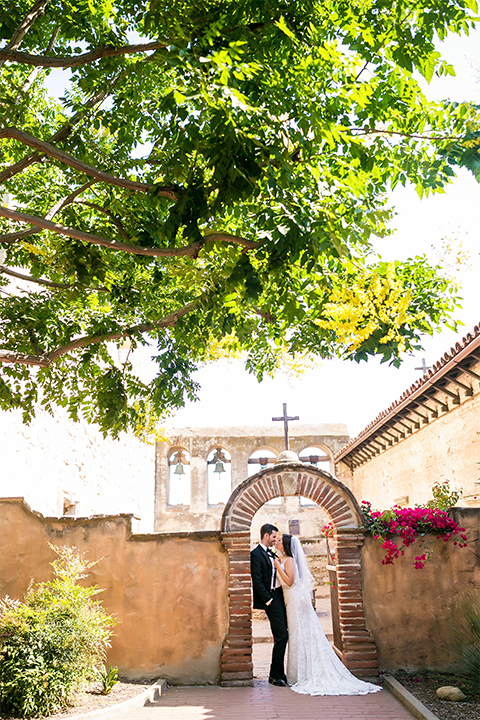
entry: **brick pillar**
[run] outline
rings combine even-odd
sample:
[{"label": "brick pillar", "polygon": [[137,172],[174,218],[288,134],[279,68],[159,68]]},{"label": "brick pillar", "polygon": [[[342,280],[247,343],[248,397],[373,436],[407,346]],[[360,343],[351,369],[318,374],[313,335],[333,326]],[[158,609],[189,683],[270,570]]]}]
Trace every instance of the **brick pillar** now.
[{"label": "brick pillar", "polygon": [[375,642],[366,627],[362,585],[361,558],[361,550],[364,540],[364,532],[358,529],[353,530],[338,528],[336,536],[336,564],[339,610],[339,622],[343,643],[342,660],[349,670],[358,676],[378,676],[378,668],[377,651]]},{"label": "brick pillar", "polygon": [[221,657],[221,685],[225,687],[232,686],[253,686],[251,585],[250,568],[250,532],[222,532],[222,540],[229,557],[229,629],[224,641]]}]

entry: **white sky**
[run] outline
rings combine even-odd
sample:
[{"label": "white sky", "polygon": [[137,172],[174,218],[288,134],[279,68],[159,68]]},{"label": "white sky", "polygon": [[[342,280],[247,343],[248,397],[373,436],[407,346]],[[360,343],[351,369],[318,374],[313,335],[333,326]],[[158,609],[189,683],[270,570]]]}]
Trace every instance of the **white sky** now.
[{"label": "white sky", "polygon": [[[199,402],[189,404],[168,422],[175,427],[269,424],[272,416],[281,414],[283,402],[287,402],[289,414],[300,415],[300,422],[345,423],[352,437],[357,434],[422,374],[415,368],[420,366],[422,357],[431,365],[461,337],[480,321],[480,275],[478,207],[480,203],[480,186],[468,171],[461,171],[446,193],[420,200],[413,188],[399,188],[391,195],[397,214],[392,226],[398,228],[394,236],[378,242],[378,248],[385,259],[401,259],[425,253],[434,261],[439,260],[431,246],[441,249],[443,238],[454,236],[470,254],[470,269],[464,267],[456,274],[462,286],[463,308],[457,312],[457,318],[465,324],[458,335],[448,330],[425,340],[425,352],[406,358],[400,369],[389,367],[374,360],[360,364],[335,360],[327,361],[298,379],[292,379],[280,372],[274,380],[268,379],[260,384],[243,370],[243,362],[220,363],[204,368],[195,375],[201,386]],[[453,36],[439,48],[444,58],[456,67],[456,77],[434,78],[428,87],[424,82],[426,94],[433,99],[447,98],[458,101],[467,100],[480,103],[480,28],[467,38]],[[46,82],[53,95],[60,95],[69,74],[54,70]]]}]

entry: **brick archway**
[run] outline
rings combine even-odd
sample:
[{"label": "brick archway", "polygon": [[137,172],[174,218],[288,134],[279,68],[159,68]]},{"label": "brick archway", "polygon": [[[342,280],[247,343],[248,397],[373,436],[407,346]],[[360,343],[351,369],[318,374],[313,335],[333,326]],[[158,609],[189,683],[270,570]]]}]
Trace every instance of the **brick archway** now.
[{"label": "brick archway", "polygon": [[221,660],[221,685],[253,685],[251,588],[250,567],[250,526],[255,513],[269,500],[281,496],[300,495],[315,501],[329,516],[335,526],[336,562],[340,630],[342,641],[341,657],[346,666],[357,675],[370,676],[378,673],[376,646],[365,624],[361,567],[361,549],[364,539],[363,519],[359,505],[351,491],[329,473],[301,463],[287,462],[263,470],[241,483],[233,492],[224,510],[221,526],[222,540],[229,556],[229,628],[223,644]]}]

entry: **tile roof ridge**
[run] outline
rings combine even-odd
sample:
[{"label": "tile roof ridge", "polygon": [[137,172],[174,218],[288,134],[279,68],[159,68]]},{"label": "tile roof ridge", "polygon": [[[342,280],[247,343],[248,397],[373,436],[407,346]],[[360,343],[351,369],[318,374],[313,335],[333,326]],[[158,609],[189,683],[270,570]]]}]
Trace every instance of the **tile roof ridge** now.
[{"label": "tile roof ridge", "polygon": [[415,381],[395,400],[385,409],[380,412],[374,419],[337,454],[338,457],[348,454],[349,450],[368,434],[371,429],[376,426],[385,418],[394,415],[396,407],[406,400],[424,385],[437,373],[459,354],[463,350],[480,337],[480,323],[474,326],[473,331],[468,333],[459,341],[441,356],[422,377]]}]

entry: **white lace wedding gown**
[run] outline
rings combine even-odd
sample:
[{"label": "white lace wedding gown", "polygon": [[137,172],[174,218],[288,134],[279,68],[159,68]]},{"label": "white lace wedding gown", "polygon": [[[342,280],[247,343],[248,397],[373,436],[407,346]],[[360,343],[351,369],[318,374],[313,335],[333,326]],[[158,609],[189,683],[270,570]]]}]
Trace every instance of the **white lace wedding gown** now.
[{"label": "white lace wedding gown", "polygon": [[289,638],[288,642],[287,679],[292,690],[300,694],[317,695],[362,695],[379,691],[381,687],[360,680],[353,676],[337,656],[327,639],[312,604],[310,589],[305,583],[294,582],[293,586],[288,586],[280,576],[286,607]]}]

